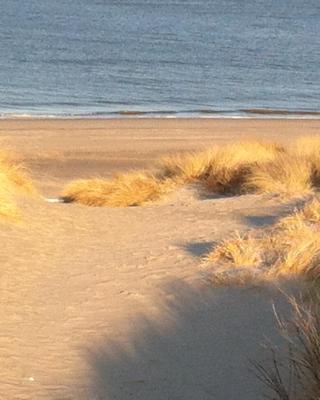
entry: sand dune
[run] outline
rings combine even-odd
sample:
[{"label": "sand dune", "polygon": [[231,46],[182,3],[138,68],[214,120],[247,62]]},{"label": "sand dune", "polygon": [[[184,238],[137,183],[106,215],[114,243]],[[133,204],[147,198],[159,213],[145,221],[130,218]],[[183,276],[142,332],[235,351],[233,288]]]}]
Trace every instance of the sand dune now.
[{"label": "sand dune", "polygon": [[[250,369],[249,359],[263,360],[268,356],[261,345],[267,337],[278,344],[282,343],[277,333],[272,308],[274,301],[280,310],[287,308],[279,292],[261,288],[215,288],[209,285],[203,274],[202,256],[216,243],[236,230],[243,232],[261,225],[268,226],[294,208],[294,201],[279,203],[277,199],[269,196],[251,195],[232,197],[201,198],[191,185],[170,195],[165,201],[146,206],[120,209],[106,208],[92,208],[76,204],[47,203],[39,199],[22,199],[19,204],[24,213],[24,225],[1,226],[2,243],[0,356],[2,361],[0,372],[0,393],[4,399],[84,399],[158,400],[163,399],[238,399],[255,400],[262,397],[264,389]],[[120,139],[115,130],[110,137],[104,124],[89,143],[85,133],[91,126],[86,121],[80,133],[71,122],[48,123],[48,131],[38,122],[0,122],[3,139],[22,153],[38,182],[38,186],[45,196],[56,195],[68,179],[100,171],[111,163],[110,158],[104,159],[108,142],[116,141],[110,154],[122,154],[126,146],[131,157],[135,151],[140,164],[148,163],[154,153],[161,153],[161,141],[166,153],[178,149],[188,149],[221,139],[226,131],[210,136],[212,131],[219,129],[217,123],[199,122],[206,133],[198,137],[194,132],[190,141],[182,136],[184,124],[173,123],[173,129],[181,129],[172,142],[163,140],[168,135],[166,122],[155,126],[150,134],[161,137],[154,148],[155,139],[147,139],[148,133],[140,138],[136,130],[131,150],[128,141],[130,135]],[[320,132],[319,121],[284,125],[286,133],[291,129],[298,134],[299,128],[307,126]],[[86,167],[99,147],[102,164],[94,161],[86,173]],[[68,154],[75,154],[76,166],[61,161]],[[128,159],[109,168],[125,168]],[[142,123],[139,129],[150,130],[149,121]],[[110,122],[110,129],[120,129],[117,122]],[[239,129],[231,121],[228,129]],[[254,133],[263,126],[255,123]],[[45,151],[51,154],[45,164]],[[84,158],[82,151],[86,146],[88,153]],[[138,148],[145,139],[144,151]],[[67,137],[70,127],[75,130]],[[143,151],[147,160],[141,161]],[[56,160],[51,152],[58,152]]]}]

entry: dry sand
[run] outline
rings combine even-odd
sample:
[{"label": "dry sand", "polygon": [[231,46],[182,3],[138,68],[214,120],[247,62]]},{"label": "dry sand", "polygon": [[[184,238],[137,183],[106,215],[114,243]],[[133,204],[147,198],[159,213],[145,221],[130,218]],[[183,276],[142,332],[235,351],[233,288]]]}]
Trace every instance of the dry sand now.
[{"label": "dry sand", "polygon": [[[1,225],[2,244],[1,265],[0,399],[101,400],[199,400],[255,400],[262,398],[263,388],[250,369],[250,360],[261,361],[267,356],[261,345],[267,337],[279,344],[272,308],[274,301],[281,310],[286,305],[275,290],[256,289],[217,288],[210,286],[203,277],[202,256],[214,243],[236,230],[242,231],[273,223],[280,215],[291,210],[295,204],[279,204],[276,199],[252,195],[226,198],[199,198],[195,188],[182,189],[159,204],[122,209],[92,208],[74,204],[51,204],[40,200],[20,200],[25,220],[22,226]],[[3,143],[20,153],[38,181],[39,187],[45,196],[56,196],[69,179],[99,174],[108,176],[112,171],[151,165],[160,154],[200,148],[212,144],[241,137],[256,136],[271,137],[287,141],[300,134],[320,134],[320,121],[125,120],[69,121],[20,121],[0,121],[0,133]]]}]

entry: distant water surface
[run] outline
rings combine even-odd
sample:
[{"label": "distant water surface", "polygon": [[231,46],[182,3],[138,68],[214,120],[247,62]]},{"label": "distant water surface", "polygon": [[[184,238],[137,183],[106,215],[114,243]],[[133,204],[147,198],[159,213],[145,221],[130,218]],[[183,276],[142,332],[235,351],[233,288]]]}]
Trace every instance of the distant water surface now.
[{"label": "distant water surface", "polygon": [[206,116],[293,116],[297,113],[306,117],[320,117],[320,0],[81,0],[0,0],[0,116],[32,115],[37,116],[78,116],[139,115],[143,112],[163,116],[201,115]]}]

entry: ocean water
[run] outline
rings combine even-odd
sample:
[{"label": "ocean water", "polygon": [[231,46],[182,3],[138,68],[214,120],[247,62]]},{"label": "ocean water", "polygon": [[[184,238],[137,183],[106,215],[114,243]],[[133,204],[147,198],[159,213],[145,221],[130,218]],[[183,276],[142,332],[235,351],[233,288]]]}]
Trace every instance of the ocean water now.
[{"label": "ocean water", "polygon": [[123,116],[127,115],[198,116],[293,116],[298,113],[307,117],[320,116],[320,0],[46,0],[0,0],[0,116]]}]

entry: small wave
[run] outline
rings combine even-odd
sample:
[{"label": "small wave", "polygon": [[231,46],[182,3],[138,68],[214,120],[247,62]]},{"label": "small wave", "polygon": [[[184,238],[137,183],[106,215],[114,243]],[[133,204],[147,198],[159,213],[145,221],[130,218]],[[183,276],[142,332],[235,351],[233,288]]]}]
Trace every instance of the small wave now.
[{"label": "small wave", "polygon": [[302,110],[295,110],[275,109],[254,108],[252,109],[243,109],[239,111],[249,114],[264,115],[289,116],[320,116],[320,111]]},{"label": "small wave", "polygon": [[149,118],[196,118],[229,119],[274,119],[278,118],[283,119],[320,119],[320,111],[300,110],[268,109],[266,108],[254,108],[250,109],[230,110],[199,109],[187,110],[132,110],[128,109],[113,111],[71,112],[69,113],[58,111],[54,113],[29,112],[31,113],[0,112],[0,119],[88,119],[104,119]]}]

